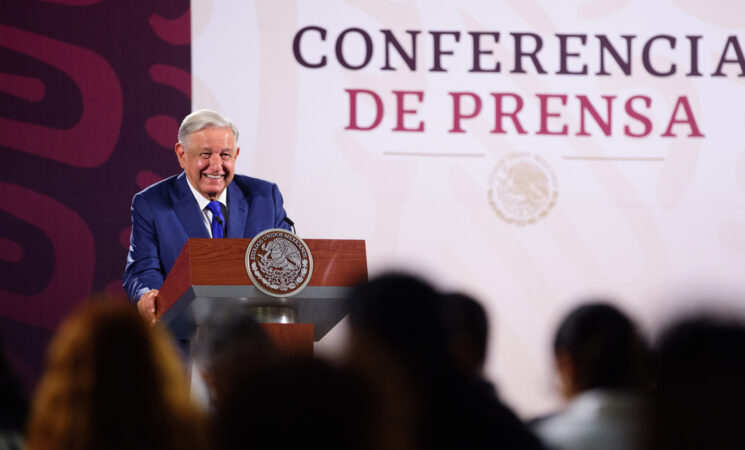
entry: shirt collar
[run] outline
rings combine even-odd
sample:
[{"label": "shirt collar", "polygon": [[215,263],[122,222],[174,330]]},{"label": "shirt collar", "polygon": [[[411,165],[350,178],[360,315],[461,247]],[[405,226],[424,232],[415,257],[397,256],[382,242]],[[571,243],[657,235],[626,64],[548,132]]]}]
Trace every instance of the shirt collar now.
[{"label": "shirt collar", "polygon": [[[204,210],[210,202],[210,200],[206,198],[198,191],[193,187],[190,181],[187,176],[187,182],[189,187],[199,206],[200,210]],[[217,200],[227,209],[227,186],[219,196]]]}]

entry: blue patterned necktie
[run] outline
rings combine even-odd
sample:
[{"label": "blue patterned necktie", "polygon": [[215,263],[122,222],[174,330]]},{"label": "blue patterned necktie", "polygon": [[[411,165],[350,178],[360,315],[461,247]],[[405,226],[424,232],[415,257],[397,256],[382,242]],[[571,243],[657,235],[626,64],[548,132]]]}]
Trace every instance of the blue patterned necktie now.
[{"label": "blue patterned necktie", "polygon": [[211,225],[212,235],[213,238],[224,238],[224,219],[220,202],[216,201],[212,201],[206,206],[211,211],[213,216]]}]

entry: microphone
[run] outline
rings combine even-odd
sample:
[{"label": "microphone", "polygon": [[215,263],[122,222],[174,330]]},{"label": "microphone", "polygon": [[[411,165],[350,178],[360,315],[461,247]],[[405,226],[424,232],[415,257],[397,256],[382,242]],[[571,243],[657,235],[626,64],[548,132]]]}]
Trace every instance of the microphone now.
[{"label": "microphone", "polygon": [[294,223],[289,217],[285,216],[283,220],[285,222],[290,226],[293,233],[296,234]]}]

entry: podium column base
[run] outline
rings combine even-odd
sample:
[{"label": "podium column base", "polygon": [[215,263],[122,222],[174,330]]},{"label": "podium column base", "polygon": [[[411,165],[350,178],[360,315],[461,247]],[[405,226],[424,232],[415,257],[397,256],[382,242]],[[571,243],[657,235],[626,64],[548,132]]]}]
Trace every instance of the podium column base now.
[{"label": "podium column base", "polygon": [[287,355],[296,356],[313,357],[313,339],[314,333],[313,324],[287,323],[261,323],[262,326],[279,351]]}]

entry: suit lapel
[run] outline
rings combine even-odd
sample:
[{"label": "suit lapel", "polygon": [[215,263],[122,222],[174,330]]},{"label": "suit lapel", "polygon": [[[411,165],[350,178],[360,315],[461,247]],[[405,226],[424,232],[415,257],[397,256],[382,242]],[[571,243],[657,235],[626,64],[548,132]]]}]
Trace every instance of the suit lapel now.
[{"label": "suit lapel", "polygon": [[235,182],[231,182],[228,186],[228,217],[227,238],[243,238],[245,230],[249,200]]},{"label": "suit lapel", "polygon": [[204,224],[199,207],[188,185],[185,173],[183,173],[177,178],[173,194],[173,199],[174,209],[188,236],[200,238],[209,238],[209,234]]}]

